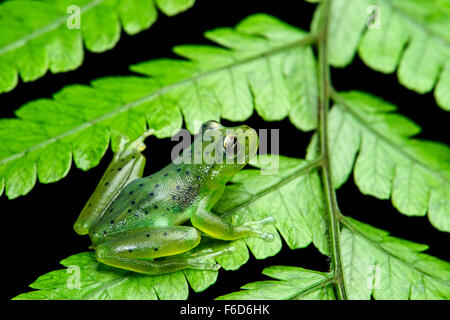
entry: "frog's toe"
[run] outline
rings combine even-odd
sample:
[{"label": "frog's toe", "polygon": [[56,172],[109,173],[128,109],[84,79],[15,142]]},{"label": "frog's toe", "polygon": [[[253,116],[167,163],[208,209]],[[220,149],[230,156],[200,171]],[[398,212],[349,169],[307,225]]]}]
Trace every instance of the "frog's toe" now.
[{"label": "frog's toe", "polygon": [[275,222],[275,220],[273,217],[269,216],[270,217],[266,217],[260,220],[254,221],[245,222],[243,225],[244,226],[250,227],[255,226],[260,226],[268,224],[271,224]]},{"label": "frog's toe", "polygon": [[261,239],[268,241],[273,241],[274,239],[274,235],[271,233],[265,232],[254,228],[250,228],[255,236]]},{"label": "frog's toe", "polygon": [[269,233],[263,232],[260,236],[261,239],[268,241],[273,241],[274,239],[274,235],[271,233]]},{"label": "frog's toe", "polygon": [[215,263],[206,263],[194,262],[190,262],[189,265],[189,267],[193,269],[206,270],[211,270],[215,271],[219,270],[221,266],[219,264]]},{"label": "frog's toe", "polygon": [[233,252],[235,250],[234,246],[230,246],[219,250],[215,250],[215,251],[212,249],[201,252],[201,254],[196,255],[195,259],[198,260],[203,260],[212,259],[218,256],[229,253]]}]

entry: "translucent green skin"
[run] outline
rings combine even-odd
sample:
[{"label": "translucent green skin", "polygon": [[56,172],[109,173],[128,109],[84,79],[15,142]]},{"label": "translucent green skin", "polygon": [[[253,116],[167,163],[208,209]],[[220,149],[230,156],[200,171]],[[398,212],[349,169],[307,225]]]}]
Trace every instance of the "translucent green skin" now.
[{"label": "translucent green skin", "polygon": [[[222,196],[227,181],[247,163],[257,150],[250,150],[247,143],[241,144],[242,152],[245,152],[244,163],[206,163],[203,158],[199,164],[172,163],[160,171],[147,177],[141,178],[146,159],[140,152],[145,148],[143,141],[148,132],[132,143],[121,142],[119,149],[96,189],[84,208],[74,226],[75,231],[80,235],[89,234],[98,260],[103,263],[120,268],[148,274],[161,274],[189,268],[215,270],[220,266],[214,263],[205,263],[205,261],[230,250],[223,250],[196,255],[190,254],[182,254],[197,246],[201,238],[200,231],[213,238],[224,240],[232,240],[250,236],[254,236],[269,240],[273,239],[272,235],[259,230],[260,225],[274,221],[269,217],[263,220],[245,224],[240,226],[234,226],[209,211]],[[226,128],[211,120],[203,125],[203,132],[213,133],[220,130],[225,135]],[[246,126],[241,126],[235,135],[239,139],[245,130],[256,135],[255,131]],[[203,142],[203,150],[211,150],[215,143],[224,143],[222,141]],[[195,157],[193,145],[183,154],[191,159]],[[189,220],[193,226],[183,226]]]}]

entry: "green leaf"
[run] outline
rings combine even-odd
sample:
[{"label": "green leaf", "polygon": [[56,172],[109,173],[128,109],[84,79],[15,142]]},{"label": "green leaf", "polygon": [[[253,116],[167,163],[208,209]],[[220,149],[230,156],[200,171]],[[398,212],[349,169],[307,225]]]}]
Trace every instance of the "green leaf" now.
[{"label": "green leaf", "polygon": [[[447,75],[448,63],[450,59],[450,14],[450,2],[446,0],[432,0],[428,1],[412,0],[377,0],[371,1],[333,0],[330,10],[328,41],[329,62],[336,67],[345,67],[351,62],[356,52],[367,65],[375,70],[385,73],[392,73],[397,69],[400,83],[410,89],[420,93],[430,92],[436,85],[435,92],[436,100],[439,106],[446,110],[450,110],[450,102],[448,95],[450,84],[450,79]],[[316,24],[322,10],[317,11],[313,24]]]},{"label": "green leaf", "polygon": [[[185,45],[175,47],[174,51],[189,60],[161,59],[146,61],[130,68],[144,76],[107,77],[95,80],[89,85],[71,85],[64,88],[50,99],[40,99],[27,103],[16,111],[17,119],[0,119],[0,178],[4,178],[7,197],[12,198],[28,193],[35,183],[36,175],[42,183],[54,182],[64,177],[70,167],[70,155],[77,166],[85,171],[97,165],[107,149],[110,137],[121,134],[134,140],[148,127],[155,129],[157,138],[169,137],[182,127],[183,118],[190,132],[196,132],[199,124],[207,120],[223,118],[234,121],[242,121],[250,117],[254,109],[266,120],[277,120],[288,116],[300,129],[311,130],[316,127],[317,97],[315,62],[312,51],[308,46],[314,39],[303,32],[267,15],[257,14],[244,19],[236,28],[219,28],[206,33],[206,37],[226,47]],[[107,46],[114,34],[112,25],[92,32],[96,47]],[[102,11],[88,11],[98,17],[92,20],[92,28],[96,30],[95,23],[101,23],[100,15]],[[302,82],[301,91],[294,85]],[[309,70],[300,72],[306,64]],[[58,168],[50,174],[48,168]]]},{"label": "green leaf", "polygon": [[[35,80],[43,76],[49,68],[52,73],[64,72],[76,69],[81,65],[84,53],[83,48],[83,41],[87,49],[94,52],[102,52],[115,46],[120,37],[121,25],[127,34],[135,34],[150,27],[157,20],[157,11],[153,0],[47,0],[35,1],[11,0],[0,4],[0,30],[2,30],[0,37],[0,93],[12,90],[18,84],[18,73],[24,82]],[[165,14],[174,15],[187,9],[193,5],[195,0],[159,0],[157,5]],[[75,15],[79,12],[79,18]],[[75,25],[79,20],[79,26]]]},{"label": "green leaf", "polygon": [[412,216],[424,216],[428,211],[428,216],[433,226],[442,231],[450,232],[450,206],[448,194],[450,193],[450,148],[443,144],[415,139],[411,138],[421,130],[418,126],[406,118],[394,112],[396,107],[381,99],[362,92],[353,91],[334,94],[335,104],[330,112],[328,130],[331,164],[334,184],[337,189],[346,181],[354,166],[354,179],[361,192],[382,199],[387,199],[391,198],[394,205],[401,213]]},{"label": "green leaf", "polygon": [[299,300],[303,299],[314,300],[334,300],[335,298],[330,282],[332,276],[328,274],[296,267],[280,266],[272,266],[264,269],[262,273],[276,280],[269,280],[256,282],[247,284],[241,287],[242,291],[235,292],[218,297],[217,300]]},{"label": "green leaf", "polygon": [[404,299],[422,300],[427,299],[443,299],[448,300],[450,296],[450,264],[446,262],[422,253],[420,253],[429,247],[389,236],[386,232],[346,217],[344,223],[345,227],[341,234],[341,248],[345,283],[350,299],[368,299],[372,297],[379,300]]},{"label": "green leaf", "polygon": [[161,11],[165,13],[167,15],[172,16],[177,14],[188,9],[189,8],[194,4],[195,0],[156,0],[156,2]]},{"label": "green leaf", "polygon": [[[120,299],[141,300],[168,299],[186,299],[188,295],[188,289],[185,278],[182,272],[177,272],[169,275],[153,276],[147,276],[116,268],[112,268],[97,262],[93,253],[89,252],[85,252],[70,257],[60,262],[67,268],[51,272],[40,277],[29,286],[38,290],[22,294],[14,298],[17,300],[35,300],[50,299],[54,300],[75,299]],[[75,287],[75,272],[79,271],[79,288]]]},{"label": "green leaf", "polygon": [[350,63],[354,57],[359,40],[365,26],[366,19],[365,10],[370,4],[368,0],[357,1],[347,0],[335,0],[331,2],[329,25],[329,30],[327,42],[329,55],[328,58],[331,65],[338,67],[343,67]]},{"label": "green leaf", "polygon": [[[342,254],[343,274],[344,283],[349,299],[360,300],[368,300],[372,298],[379,300],[390,300],[394,299],[407,300],[442,299],[447,301],[450,297],[450,264],[421,252],[429,248],[424,245],[389,236],[388,232],[373,227],[345,216],[343,220],[344,227],[341,233],[340,249]],[[322,300],[335,299],[332,286],[337,280],[334,275],[295,267],[276,266],[265,268],[263,273],[275,279],[250,283],[243,286],[243,290],[217,297],[221,300],[252,300],[269,299],[282,300],[295,299]]]}]

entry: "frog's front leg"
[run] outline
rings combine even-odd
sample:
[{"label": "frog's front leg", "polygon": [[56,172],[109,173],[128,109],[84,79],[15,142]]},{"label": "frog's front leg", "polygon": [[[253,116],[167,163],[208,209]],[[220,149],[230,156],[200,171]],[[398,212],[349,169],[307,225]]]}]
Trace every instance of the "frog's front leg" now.
[{"label": "frog's front leg", "polygon": [[83,209],[74,225],[74,229],[78,234],[83,235],[87,234],[92,225],[104,214],[105,210],[125,186],[135,179],[142,177],[143,171],[145,164],[145,158],[141,153],[145,148],[143,141],[146,137],[153,133],[152,129],[146,131],[135,141],[129,142],[127,138],[123,136],[119,136],[118,152],[117,150],[112,161],[105,172],[99,183]]},{"label": "frog's front leg", "polygon": [[[95,249],[97,260],[105,264],[124,269],[146,274],[155,275],[173,272],[189,268],[208,270],[216,270],[220,267],[215,263],[205,263],[204,261],[229,251],[228,249],[197,255],[187,255],[167,257],[185,252],[197,246],[200,241],[200,234],[195,228],[184,226],[178,226],[158,227],[153,226],[149,227],[144,227],[122,232],[116,235],[111,235],[111,240],[97,245]],[[157,260],[151,260],[149,259],[162,258]]]},{"label": "frog's front leg", "polygon": [[265,224],[274,222],[274,218],[270,217],[257,221],[249,222],[243,224],[239,226],[234,226],[229,223],[220,217],[208,211],[208,210],[199,208],[191,217],[191,221],[192,225],[212,237],[222,240],[234,240],[246,237],[258,237],[265,240],[272,241],[274,237],[271,233],[267,233],[259,230],[259,227]]}]

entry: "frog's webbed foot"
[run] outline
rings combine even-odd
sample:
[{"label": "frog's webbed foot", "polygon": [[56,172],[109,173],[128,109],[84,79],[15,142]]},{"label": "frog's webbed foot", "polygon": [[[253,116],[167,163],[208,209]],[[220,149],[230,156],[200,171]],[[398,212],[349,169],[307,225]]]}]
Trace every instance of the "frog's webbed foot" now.
[{"label": "frog's webbed foot", "polygon": [[274,237],[273,234],[265,232],[260,230],[260,227],[265,225],[274,223],[275,219],[272,217],[267,217],[261,220],[246,222],[236,227],[236,231],[247,232],[252,233],[254,237],[255,236],[267,241],[273,241]]},{"label": "frog's webbed foot", "polygon": [[234,240],[247,237],[258,237],[265,240],[270,241],[274,239],[274,235],[260,230],[263,225],[275,222],[271,216],[258,221],[247,222],[238,226],[234,226],[222,218],[206,210],[197,210],[191,218],[191,223],[197,228],[211,237],[223,240]]},{"label": "frog's webbed foot", "polygon": [[193,253],[191,252],[182,255],[186,260],[187,264],[194,269],[209,270],[216,270],[220,269],[220,265],[216,263],[213,259],[218,256],[232,252],[236,249],[232,246],[228,247],[218,250],[216,250],[211,248],[207,248],[199,250]]}]

